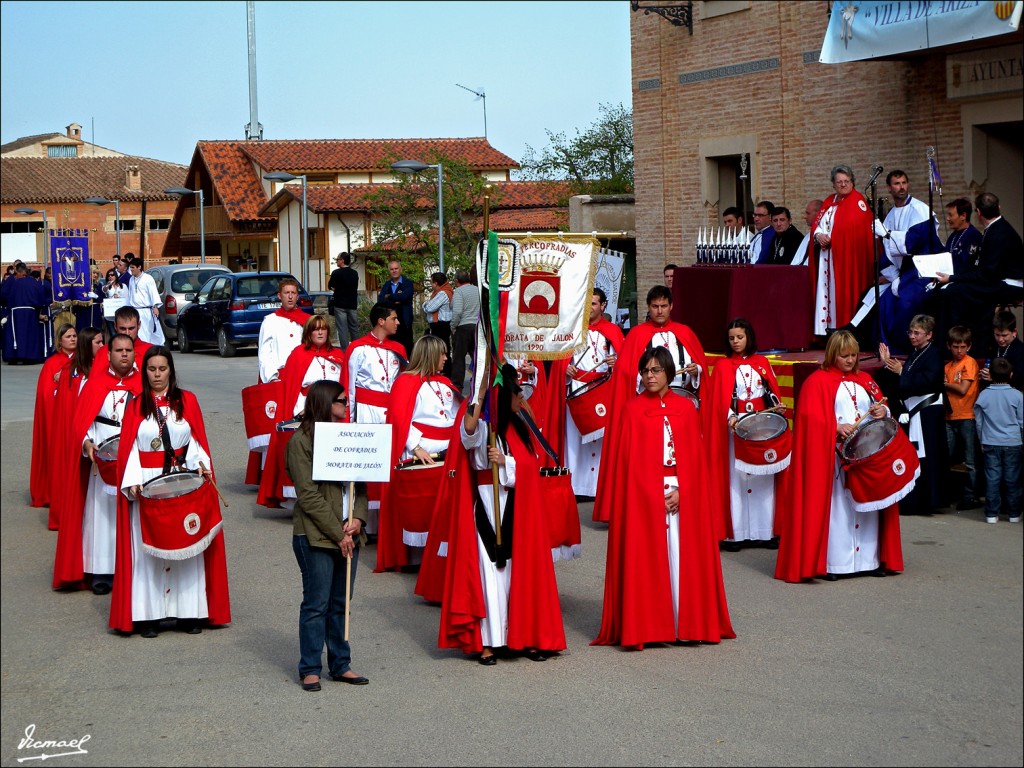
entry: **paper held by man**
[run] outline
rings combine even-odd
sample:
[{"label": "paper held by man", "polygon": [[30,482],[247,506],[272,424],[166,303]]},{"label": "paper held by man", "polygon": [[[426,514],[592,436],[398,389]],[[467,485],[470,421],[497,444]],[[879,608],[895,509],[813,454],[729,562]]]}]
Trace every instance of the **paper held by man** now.
[{"label": "paper held by man", "polygon": [[952,275],[954,270],[951,252],[945,252],[936,254],[916,255],[912,257],[920,278],[929,278],[938,279],[938,272],[947,275]]}]

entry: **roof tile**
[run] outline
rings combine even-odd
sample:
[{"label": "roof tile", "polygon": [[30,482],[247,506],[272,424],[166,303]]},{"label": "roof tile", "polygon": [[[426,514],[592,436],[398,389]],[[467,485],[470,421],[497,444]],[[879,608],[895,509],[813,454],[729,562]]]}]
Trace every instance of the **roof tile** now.
[{"label": "roof tile", "polygon": [[[178,164],[132,156],[115,157],[83,157],[61,158],[3,157],[0,161],[0,200],[5,204],[81,203],[86,197],[101,196],[121,201],[170,200],[175,198],[162,192],[165,188],[181,185],[186,177],[187,167]],[[125,185],[126,180],[125,167],[136,165],[140,168],[141,190],[129,190]]]}]

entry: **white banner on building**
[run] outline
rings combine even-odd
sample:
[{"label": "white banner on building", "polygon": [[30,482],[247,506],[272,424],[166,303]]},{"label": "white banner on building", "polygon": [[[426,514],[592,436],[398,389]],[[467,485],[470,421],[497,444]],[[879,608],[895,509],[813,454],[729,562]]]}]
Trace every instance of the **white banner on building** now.
[{"label": "white banner on building", "polygon": [[598,254],[594,282],[594,287],[603,289],[608,299],[606,311],[612,322],[616,322],[618,316],[619,300],[622,282],[622,278],[625,262],[625,253],[601,248]]}]

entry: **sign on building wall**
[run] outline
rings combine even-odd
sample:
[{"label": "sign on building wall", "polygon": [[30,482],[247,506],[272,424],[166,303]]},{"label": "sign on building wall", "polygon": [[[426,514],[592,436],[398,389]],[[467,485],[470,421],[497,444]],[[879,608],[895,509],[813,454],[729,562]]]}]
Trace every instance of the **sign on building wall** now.
[{"label": "sign on building wall", "polygon": [[819,59],[821,63],[837,63],[869,59],[895,54],[925,50],[1009,33],[1018,29],[1024,2],[924,2],[853,0],[841,0],[832,4],[830,20]]},{"label": "sign on building wall", "polygon": [[1019,46],[1002,46],[996,48],[980,50],[967,53],[948,55],[946,61],[947,87],[947,98],[952,99],[1003,94],[1020,94],[1024,87],[1024,52]]}]

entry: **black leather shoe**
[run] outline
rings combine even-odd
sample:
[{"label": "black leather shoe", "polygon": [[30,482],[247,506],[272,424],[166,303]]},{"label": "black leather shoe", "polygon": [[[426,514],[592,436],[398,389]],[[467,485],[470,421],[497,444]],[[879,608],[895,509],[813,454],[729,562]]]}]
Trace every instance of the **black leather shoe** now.
[{"label": "black leather shoe", "polygon": [[366,685],[370,682],[368,678],[361,676],[347,677],[342,674],[333,674],[330,675],[332,680],[353,685]]},{"label": "black leather shoe", "polygon": [[765,549],[774,550],[778,550],[779,546],[779,537],[776,536],[768,540],[765,540],[762,545]]},{"label": "black leather shoe", "polygon": [[547,661],[547,656],[540,650],[531,648],[524,651],[524,656],[532,661],[538,662]]},{"label": "black leather shoe", "polygon": [[722,551],[733,552],[739,552],[741,549],[741,543],[737,541],[720,541],[720,548]]},{"label": "black leather shoe", "polygon": [[304,691],[311,692],[316,692],[321,691],[322,688],[319,679],[318,681],[307,683],[299,681]]},{"label": "black leather shoe", "polygon": [[822,576],[822,578],[827,581],[834,582],[839,580],[839,576],[837,574],[827,573]]},{"label": "black leather shoe", "polygon": [[884,567],[880,567],[875,570],[870,572],[870,575],[874,577],[885,577],[889,574]]},{"label": "black leather shoe", "polygon": [[197,619],[177,620],[177,628],[178,630],[191,635],[196,635],[202,633],[202,627]]},{"label": "black leather shoe", "polygon": [[140,637],[148,639],[156,638],[158,635],[157,622],[140,622],[139,631]]},{"label": "black leather shoe", "polygon": [[105,595],[110,593],[112,589],[112,585],[107,582],[94,582],[91,587],[92,591],[95,595]]},{"label": "black leather shoe", "polygon": [[483,656],[481,655],[478,659],[478,663],[485,666],[493,666],[497,664],[497,657],[493,653],[489,656]]}]

